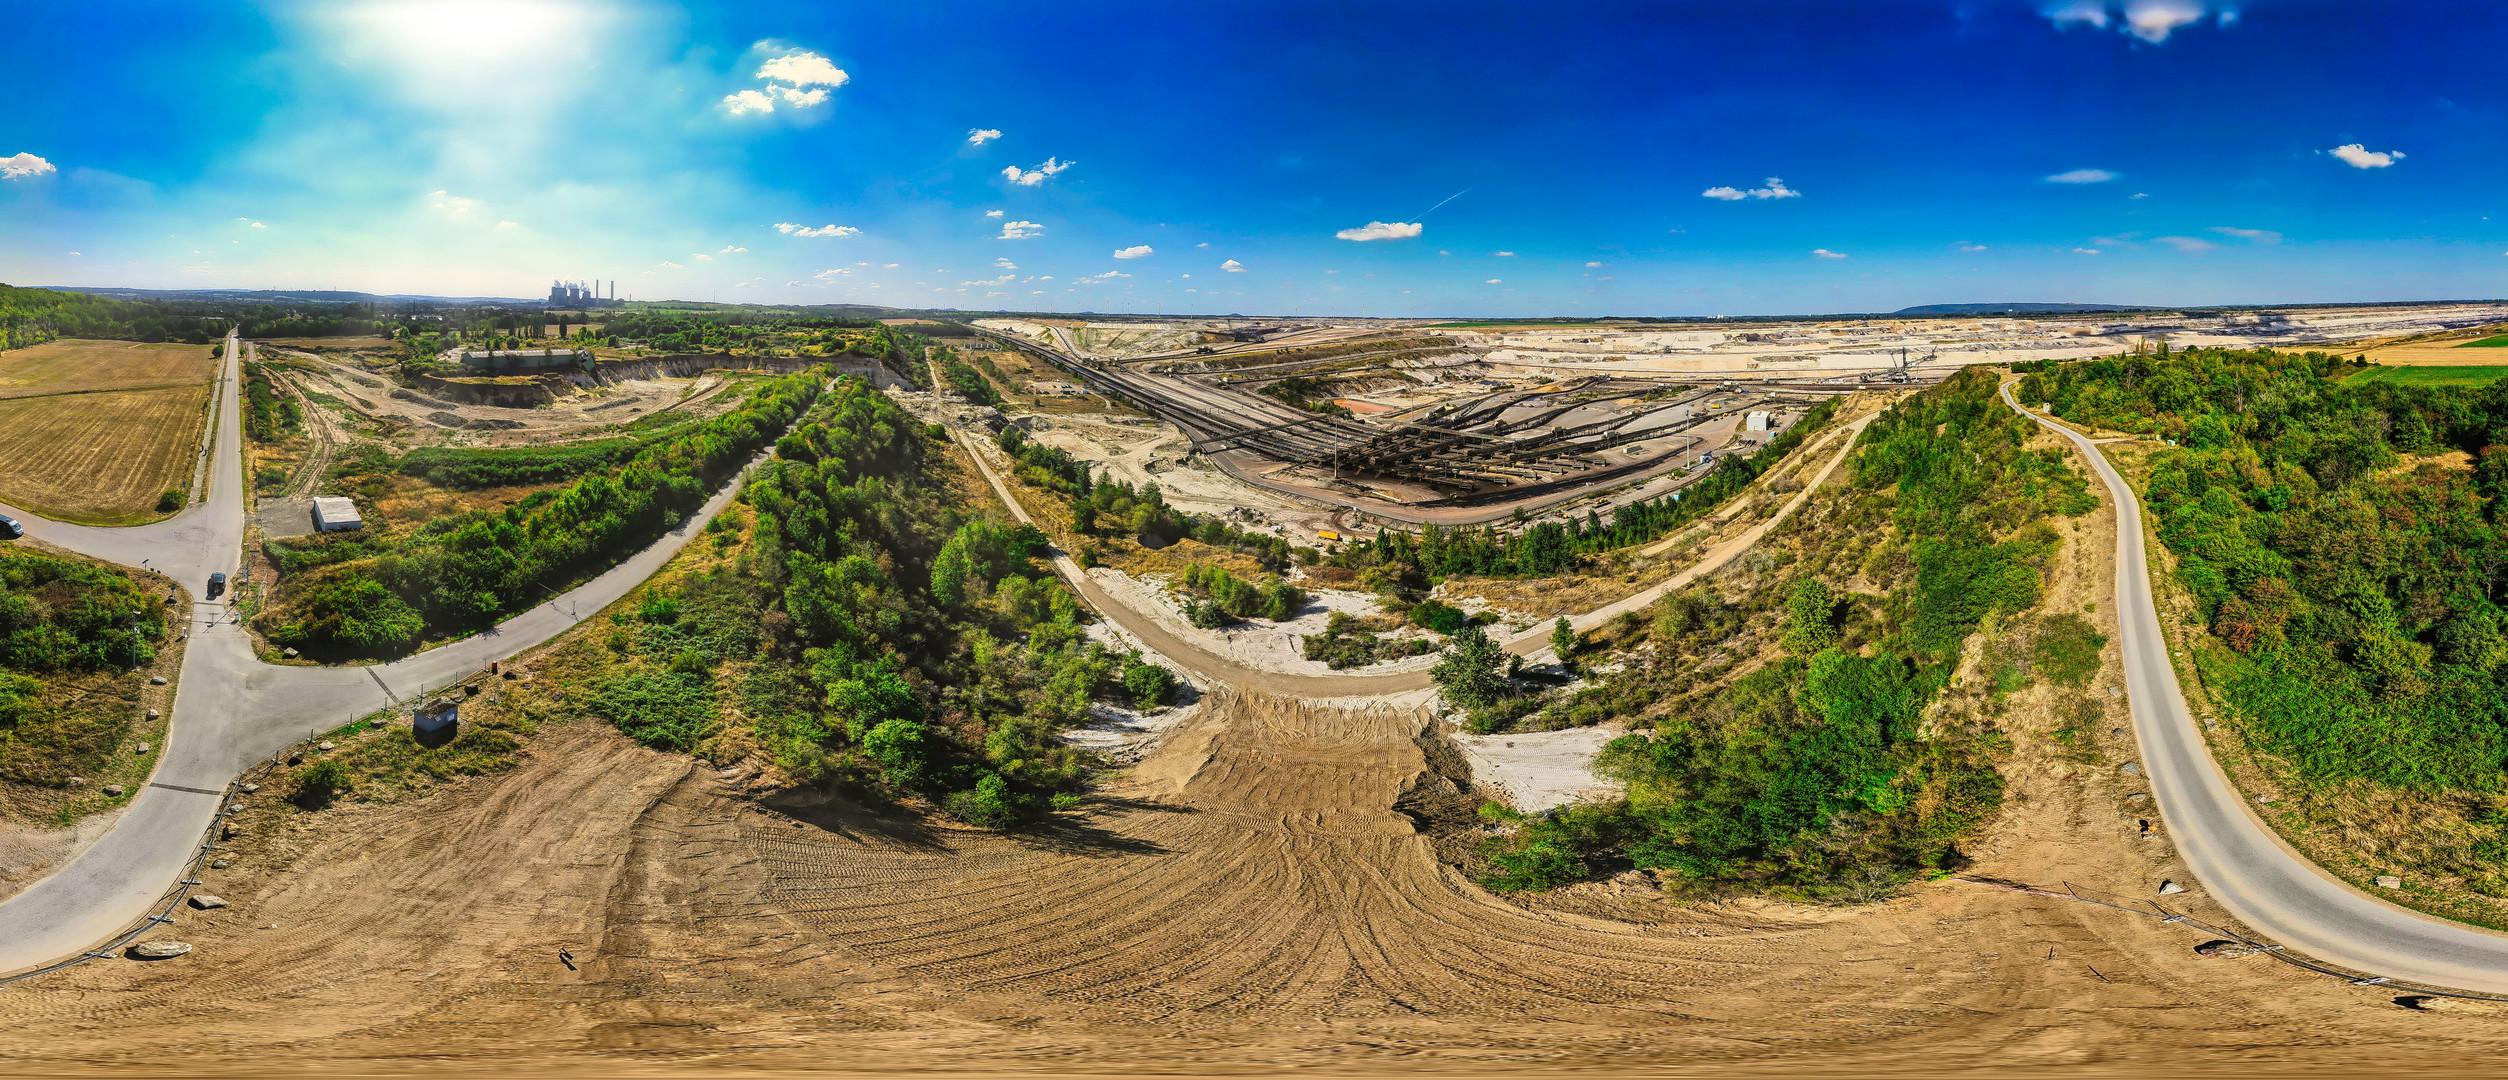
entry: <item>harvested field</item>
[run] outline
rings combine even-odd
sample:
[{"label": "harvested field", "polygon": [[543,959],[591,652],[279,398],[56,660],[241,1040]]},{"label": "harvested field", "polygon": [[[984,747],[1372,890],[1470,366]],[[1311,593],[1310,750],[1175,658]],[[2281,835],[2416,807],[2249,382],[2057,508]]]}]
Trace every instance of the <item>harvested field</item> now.
[{"label": "harvested field", "polygon": [[127,525],[164,516],[156,510],[161,491],[187,487],[199,452],[211,384],[204,382],[167,388],[0,399],[0,500],[53,519],[100,525]]},{"label": "harvested field", "polygon": [[216,370],[210,346],[76,339],[50,342],[0,354],[0,399],[63,394],[188,386],[208,382]]}]

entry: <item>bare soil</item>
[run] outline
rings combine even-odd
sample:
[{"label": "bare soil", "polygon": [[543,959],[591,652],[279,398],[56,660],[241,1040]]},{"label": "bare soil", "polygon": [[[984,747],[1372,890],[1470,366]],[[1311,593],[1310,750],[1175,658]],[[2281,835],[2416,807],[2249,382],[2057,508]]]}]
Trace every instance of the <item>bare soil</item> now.
[{"label": "bare soil", "polygon": [[204,427],[215,365],[208,347],[65,339],[13,352],[0,365],[0,499],[47,517],[89,524],[129,525],[166,516],[156,510],[161,492],[189,486]]}]

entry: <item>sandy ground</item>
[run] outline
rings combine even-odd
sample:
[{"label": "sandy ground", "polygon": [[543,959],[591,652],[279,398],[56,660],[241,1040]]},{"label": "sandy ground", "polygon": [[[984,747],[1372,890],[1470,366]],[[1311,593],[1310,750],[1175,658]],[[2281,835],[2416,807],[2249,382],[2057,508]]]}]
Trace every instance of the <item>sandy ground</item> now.
[{"label": "sandy ground", "polygon": [[1617,724],[1538,732],[1508,733],[1484,736],[1458,734],[1450,737],[1470,765],[1472,780],[1519,811],[1534,812],[1594,797],[1605,797],[1620,790],[1620,785],[1595,776],[1590,768],[1603,746],[1627,732]]},{"label": "sandy ground", "polygon": [[691,377],[627,380],[563,398],[555,404],[537,408],[515,408],[457,403],[426,391],[398,387],[387,376],[313,354],[273,347],[267,350],[269,360],[288,360],[306,366],[288,373],[301,388],[345,403],[354,420],[408,426],[402,441],[487,445],[521,445],[556,438],[580,438],[657,413],[673,411],[708,417],[734,403],[723,391],[731,382],[719,371]]}]

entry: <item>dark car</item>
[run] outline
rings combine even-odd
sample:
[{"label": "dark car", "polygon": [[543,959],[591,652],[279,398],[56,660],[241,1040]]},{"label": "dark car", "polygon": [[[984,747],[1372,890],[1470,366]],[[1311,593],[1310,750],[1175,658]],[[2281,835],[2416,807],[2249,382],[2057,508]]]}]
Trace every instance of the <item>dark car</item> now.
[{"label": "dark car", "polygon": [[24,535],[23,527],[17,520],[0,514],[0,535],[12,539],[19,538]]},{"label": "dark car", "polygon": [[215,598],[222,594],[225,589],[227,581],[227,575],[223,572],[213,572],[208,581],[208,596]]}]

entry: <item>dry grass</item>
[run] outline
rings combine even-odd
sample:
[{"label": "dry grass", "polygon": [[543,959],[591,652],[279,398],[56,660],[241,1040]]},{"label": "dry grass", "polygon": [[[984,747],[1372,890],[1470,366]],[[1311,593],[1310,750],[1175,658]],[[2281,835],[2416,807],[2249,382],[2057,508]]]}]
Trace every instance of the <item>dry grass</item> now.
[{"label": "dry grass", "polygon": [[207,414],[209,382],[168,388],[0,400],[0,499],[52,519],[99,525],[127,525],[164,516],[156,510],[160,492],[189,486]]},{"label": "dry grass", "polygon": [[0,355],[0,399],[184,386],[205,383],[213,374],[212,348],[185,344],[160,344],[74,339],[55,341]]}]

